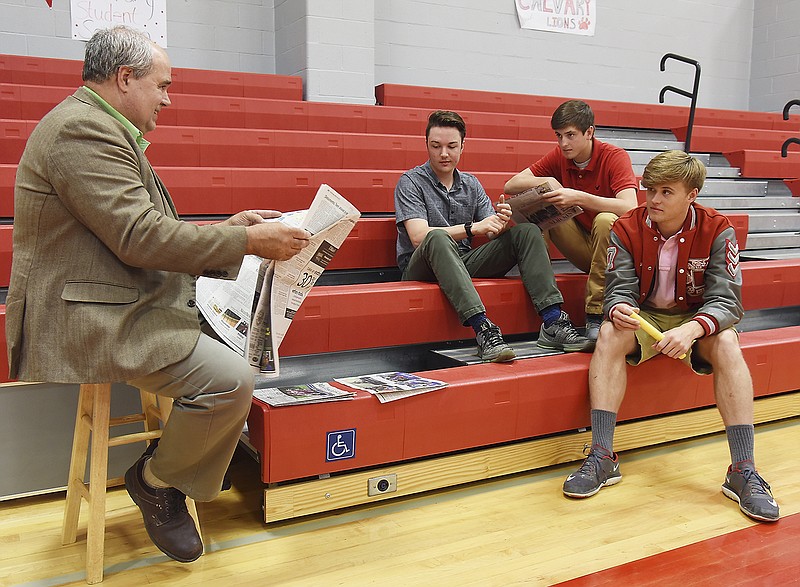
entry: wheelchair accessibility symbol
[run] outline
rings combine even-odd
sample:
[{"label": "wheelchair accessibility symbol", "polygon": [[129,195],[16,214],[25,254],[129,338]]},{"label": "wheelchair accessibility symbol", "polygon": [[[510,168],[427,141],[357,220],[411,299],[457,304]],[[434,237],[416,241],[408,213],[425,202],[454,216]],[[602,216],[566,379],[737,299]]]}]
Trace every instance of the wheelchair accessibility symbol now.
[{"label": "wheelchair accessibility symbol", "polygon": [[341,430],[327,433],[327,449],[326,462],[338,460],[350,459],[355,457],[355,441],[356,429],[349,429],[347,430]]}]

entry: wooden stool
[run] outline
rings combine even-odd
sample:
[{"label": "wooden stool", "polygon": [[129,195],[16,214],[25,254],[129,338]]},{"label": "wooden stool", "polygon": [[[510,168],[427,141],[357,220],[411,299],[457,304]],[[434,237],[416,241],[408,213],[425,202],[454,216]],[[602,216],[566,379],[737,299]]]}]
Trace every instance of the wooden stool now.
[{"label": "wooden stool", "polygon": [[[150,442],[162,436],[159,422],[166,422],[172,406],[171,400],[140,390],[142,412],[110,419],[111,383],[96,384],[81,384],[80,389],[67,488],[66,502],[61,541],[65,545],[75,543],[82,497],[89,503],[89,517],[87,528],[86,580],[90,585],[103,581],[104,538],[105,525],[106,487],[125,483],[123,478],[108,480],[107,475],[109,447],[145,441]],[[143,421],[145,431],[110,437],[109,427]],[[90,435],[91,439],[91,459],[89,484],[84,483]],[[187,507],[199,529],[196,506],[193,500],[187,498]]]}]

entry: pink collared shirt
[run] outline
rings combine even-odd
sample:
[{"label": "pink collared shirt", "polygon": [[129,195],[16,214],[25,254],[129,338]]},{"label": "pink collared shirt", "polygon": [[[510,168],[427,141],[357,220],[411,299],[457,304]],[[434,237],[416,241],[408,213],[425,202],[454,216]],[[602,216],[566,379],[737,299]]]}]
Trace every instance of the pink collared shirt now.
[{"label": "pink collared shirt", "polygon": [[650,306],[662,309],[668,309],[676,306],[675,295],[678,248],[680,231],[666,240],[662,235],[659,243],[658,266],[655,285],[647,301]]}]

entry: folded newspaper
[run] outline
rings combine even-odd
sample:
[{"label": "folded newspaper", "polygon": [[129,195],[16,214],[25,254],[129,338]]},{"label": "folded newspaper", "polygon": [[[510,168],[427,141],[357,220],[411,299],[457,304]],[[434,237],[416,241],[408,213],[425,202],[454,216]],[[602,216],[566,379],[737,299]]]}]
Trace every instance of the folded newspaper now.
[{"label": "folded newspaper", "polygon": [[540,183],[529,189],[513,196],[505,195],[505,201],[512,207],[512,220],[518,224],[524,222],[531,222],[537,224],[542,230],[546,230],[558,224],[583,212],[582,208],[576,205],[564,207],[548,202],[543,195],[547,193],[562,188],[561,184],[553,178],[538,178]]},{"label": "folded newspaper", "polygon": [[447,383],[436,380],[424,378],[414,374],[402,372],[386,372],[375,374],[333,379],[339,383],[375,395],[381,403],[393,401],[447,387]]},{"label": "folded newspaper", "polygon": [[305,229],[311,234],[309,246],[287,261],[276,261],[249,255],[245,257],[236,280],[224,280],[202,277],[197,280],[197,305],[206,320],[223,341],[246,358],[254,369],[266,376],[277,376],[279,372],[279,347],[300,306],[360,217],[360,211],[328,185],[321,184],[309,209],[286,213],[274,221],[282,222]]},{"label": "folded newspaper", "polygon": [[261,389],[255,389],[254,397],[272,406],[277,407],[291,405],[301,405],[354,399],[356,392],[343,390],[324,382],[319,383],[303,384]]}]

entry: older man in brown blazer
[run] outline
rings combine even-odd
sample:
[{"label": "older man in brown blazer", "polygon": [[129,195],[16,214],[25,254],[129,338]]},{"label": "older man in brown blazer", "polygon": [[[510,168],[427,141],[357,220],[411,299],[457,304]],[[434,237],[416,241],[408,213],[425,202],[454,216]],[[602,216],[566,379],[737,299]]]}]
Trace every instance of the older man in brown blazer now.
[{"label": "older man in brown blazer", "polygon": [[160,109],[169,105],[170,63],[166,53],[146,36],[125,26],[98,31],[86,45],[83,78],[85,85],[47,114],[32,133],[18,167],[15,191],[15,220],[12,272],[6,307],[10,376],[21,380],[78,383],[121,381],[176,400],[157,449],[145,453],[125,475],[127,489],[140,508],[149,534],[156,545],[170,557],[188,563],[202,554],[202,542],[185,505],[185,495],[205,502],[217,496],[249,410],[254,383],[253,373],[243,358],[202,331],[195,303],[195,275],[235,279],[245,253],[276,259],[288,259],[309,243],[307,232],[264,219],[280,215],[273,211],[244,211],[216,225],[198,226],[180,221],[169,194],[146,158],[144,134],[154,129]]}]

